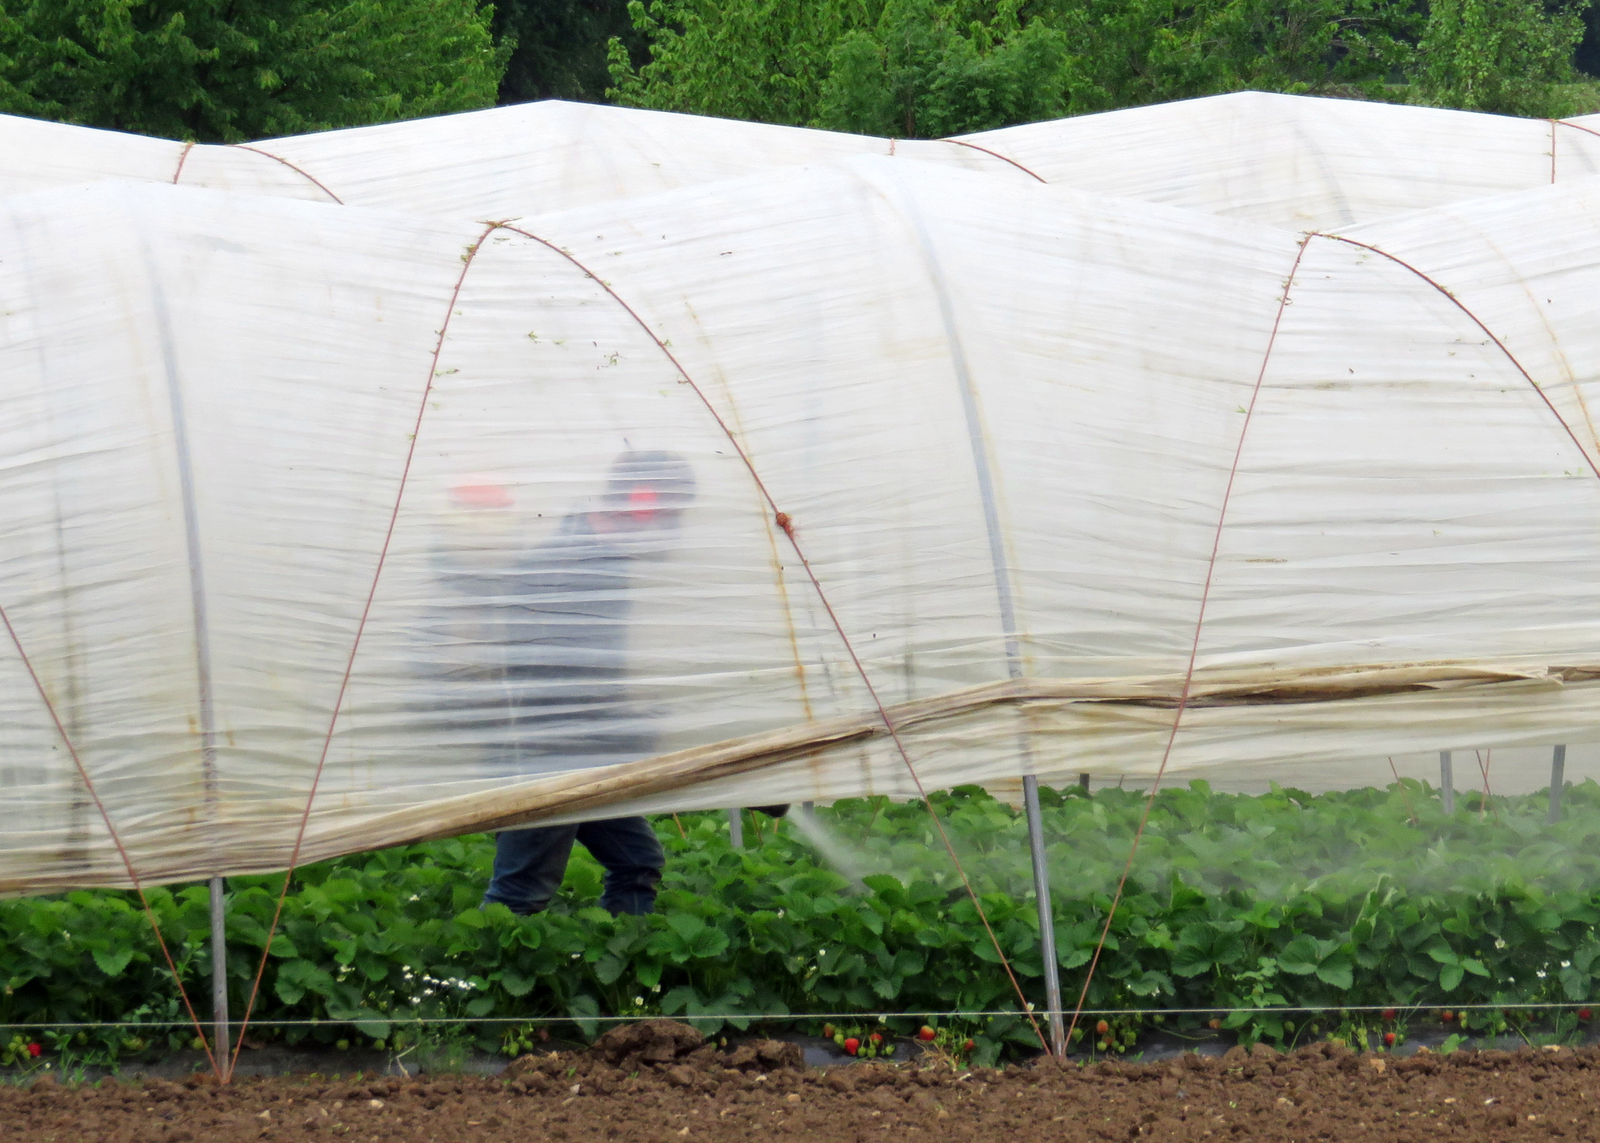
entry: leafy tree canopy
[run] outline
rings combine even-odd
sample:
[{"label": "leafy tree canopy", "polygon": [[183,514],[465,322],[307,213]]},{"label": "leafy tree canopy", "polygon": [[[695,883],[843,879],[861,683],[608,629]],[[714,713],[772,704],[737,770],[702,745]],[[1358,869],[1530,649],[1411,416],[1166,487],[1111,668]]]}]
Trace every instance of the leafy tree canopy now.
[{"label": "leafy tree canopy", "polygon": [[498,41],[515,44],[499,90],[499,103],[506,104],[549,98],[601,102],[610,83],[607,47],[609,39],[616,38],[643,58],[643,40],[630,21],[626,0],[495,0],[493,26]]},{"label": "leafy tree canopy", "polygon": [[508,52],[491,39],[491,12],[473,0],[0,0],[0,111],[152,135],[208,142],[226,142],[397,120],[492,106]]},{"label": "leafy tree canopy", "polygon": [[0,0],[0,111],[177,138],[226,141],[388,121],[551,96],[891,135],[933,137],[1046,118],[1247,88],[1382,98],[1528,115],[1558,115],[1600,108],[1600,85],[1574,86],[1573,51],[1591,71],[1600,70],[1600,13],[1595,0],[633,0],[170,0]]},{"label": "leafy tree canopy", "polygon": [[1435,105],[1540,117],[1560,117],[1590,108],[1576,106],[1571,88],[1562,87],[1579,78],[1573,66],[1574,53],[1585,35],[1584,16],[1591,3],[1569,3],[1549,8],[1540,0],[1432,0],[1426,31],[1418,47],[1415,80],[1422,101]]},{"label": "leafy tree canopy", "polygon": [[1517,114],[1570,114],[1572,60],[1592,0],[1434,0],[1430,6],[1398,0],[631,0],[629,12],[649,51],[642,65],[620,41],[612,44],[613,99],[629,105],[896,136],[935,137],[1045,118],[1245,89],[1382,98]]}]

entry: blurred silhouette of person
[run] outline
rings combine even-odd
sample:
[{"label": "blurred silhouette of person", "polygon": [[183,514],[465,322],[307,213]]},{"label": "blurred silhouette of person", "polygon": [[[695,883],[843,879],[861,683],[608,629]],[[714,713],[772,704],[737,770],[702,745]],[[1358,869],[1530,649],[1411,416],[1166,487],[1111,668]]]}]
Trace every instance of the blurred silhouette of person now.
[{"label": "blurred silhouette of person", "polygon": [[[627,451],[614,460],[597,506],[565,516],[553,537],[529,547],[452,553],[451,566],[440,566],[439,581],[452,592],[449,618],[441,629],[449,643],[450,677],[465,684],[466,701],[452,701],[459,726],[470,727],[491,744],[486,752],[491,770],[504,775],[531,775],[632,761],[655,752],[657,736],[650,716],[633,705],[628,688],[628,626],[640,561],[670,551],[678,536],[682,512],[695,499],[695,475],[682,455],[665,451]],[[573,824],[511,829],[498,833],[492,878],[483,899],[524,915],[544,910],[560,888],[574,840],[582,843],[606,869],[601,904],[615,915],[650,913],[666,856],[648,820],[638,816]],[[456,504],[471,508],[509,506],[509,494],[481,484],[455,489]]]}]

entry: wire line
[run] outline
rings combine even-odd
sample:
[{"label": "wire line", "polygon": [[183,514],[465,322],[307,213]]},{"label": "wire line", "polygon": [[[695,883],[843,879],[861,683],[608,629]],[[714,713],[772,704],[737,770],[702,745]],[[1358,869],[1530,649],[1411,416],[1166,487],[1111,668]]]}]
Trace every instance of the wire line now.
[{"label": "wire line", "polygon": [[445,338],[467,275],[483,242],[495,227],[490,223],[466,250],[431,357],[428,374],[418,407],[383,541],[332,709],[328,726],[275,909],[239,1032],[239,1041],[232,1053],[224,1081],[231,1079],[264,975],[273,940],[302,847],[312,808],[328,758],[334,733],[394,534]]},{"label": "wire line", "polygon": [[4,606],[0,606],[0,620],[17,651],[18,655],[79,775],[96,807],[137,894],[184,1005],[215,1073],[221,1078],[223,1073],[185,988],[159,924],[129,855],[92,780],[45,687],[23,645]]},{"label": "wire line", "polygon": [[1226,516],[1246,439],[1284,313],[1289,303],[1289,294],[1309,241],[1308,236],[1302,238],[1279,297],[1275,317],[1239,435],[1220,505],[1185,673],[1170,732],[1131,844],[1129,854],[1106,916],[1106,920],[1089,964],[1067,1036],[1068,1043],[1082,1013],[1086,998],[1135,859],[1170,757],[1181,722],[1189,701],[1206,610],[1213,581]]},{"label": "wire line", "polygon": [[[664,341],[658,337],[637,311],[608,284],[568,251],[539,236],[505,221],[494,225],[521,234],[561,256],[592,280],[626,311],[678,371],[726,437],[774,515],[774,522],[784,531],[820,602],[865,688],[919,794],[1004,969],[1020,1001],[1027,1006],[1026,997],[988,919],[984,909],[949,838],[892,719],[796,535],[792,517],[780,509],[741,442],[688,371]],[[1047,1053],[1051,1050],[1037,1021],[1030,1012],[1029,1020]]]}]

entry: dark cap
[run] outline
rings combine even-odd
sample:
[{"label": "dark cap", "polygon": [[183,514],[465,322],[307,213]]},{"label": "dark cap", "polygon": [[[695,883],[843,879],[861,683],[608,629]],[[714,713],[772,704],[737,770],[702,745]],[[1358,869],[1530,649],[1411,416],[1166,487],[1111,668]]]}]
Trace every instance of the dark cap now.
[{"label": "dark cap", "polygon": [[680,453],[658,450],[637,450],[623,453],[614,461],[609,474],[605,497],[607,503],[618,504],[627,502],[634,491],[642,487],[648,487],[657,494],[660,506],[668,509],[681,508],[694,500],[697,483],[692,468]]}]

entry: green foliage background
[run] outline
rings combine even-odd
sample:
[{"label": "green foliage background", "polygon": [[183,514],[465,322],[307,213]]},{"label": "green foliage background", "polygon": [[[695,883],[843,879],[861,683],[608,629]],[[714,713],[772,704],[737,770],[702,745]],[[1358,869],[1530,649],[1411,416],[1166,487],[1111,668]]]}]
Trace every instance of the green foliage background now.
[{"label": "green foliage background", "polygon": [[1067,115],[1244,89],[1385,99],[1535,116],[1600,110],[1600,85],[1581,82],[1573,58],[1600,72],[1600,19],[1592,0],[987,0],[38,0],[36,0],[0,0],[0,111],[199,142],[222,142],[359,125],[555,97],[905,137],[936,137]]},{"label": "green foliage background", "polygon": [[[670,862],[655,915],[614,918],[596,907],[601,869],[579,849],[556,905],[530,919],[478,904],[492,862],[492,841],[483,835],[352,856],[298,871],[257,1008],[256,1035],[274,1035],[274,1021],[321,1018],[335,1023],[276,1031],[288,1040],[416,1036],[415,1018],[559,1020],[558,1033],[594,1033],[597,1016],[669,1015],[696,1019],[710,1031],[760,1015],[1015,1010],[1015,996],[922,806],[846,801],[817,814],[854,868],[841,874],[789,823],[747,827],[750,849],[730,849],[723,814],[683,815],[684,838],[669,817],[656,820]],[[1493,1005],[1514,1019],[1519,1005],[1594,1001],[1600,991],[1600,785],[1570,787],[1563,822],[1546,825],[1544,796],[1482,799],[1464,794],[1450,818],[1426,788],[1413,783],[1315,796],[1283,789],[1259,797],[1214,794],[1201,783],[1161,793],[1087,1001],[1091,1008],[1237,1008],[1224,1022],[1246,1038],[1287,1042],[1316,1032],[1278,1007]],[[127,892],[76,892],[54,897],[0,901],[0,1022],[35,1028],[75,1021],[124,1021],[101,1040],[124,1052],[166,1043],[167,1031],[141,1025],[184,1018],[143,914]],[[1092,796],[1042,791],[1065,991],[1076,996],[1142,808],[1143,794],[1107,788]],[[1032,1003],[1043,1006],[1042,964],[1023,816],[975,787],[933,797],[999,938]],[[280,877],[242,877],[229,880],[229,960],[236,1014],[259,961]],[[193,996],[209,995],[207,889],[199,885],[155,890],[150,897]],[[984,1026],[984,1053],[1034,1041],[1025,1019],[1009,1017]],[[479,1025],[485,1046],[518,1041],[504,1026]],[[1173,1014],[1168,1025],[1197,1026],[1205,1017]],[[888,1023],[906,1033],[922,1021],[908,1016]]]},{"label": "green foliage background", "polygon": [[645,62],[645,42],[632,24],[625,0],[495,0],[493,22],[497,39],[514,47],[500,85],[498,102],[506,104],[549,98],[601,102],[610,83],[608,43],[616,37],[630,62]]},{"label": "green foliage background", "polygon": [[1395,100],[1521,115],[1558,116],[1591,109],[1572,62],[1591,0],[1433,0],[1428,6],[1397,0],[632,0],[629,12],[649,44],[649,61],[640,65],[619,41],[614,46],[612,96],[621,104],[904,137],[936,137],[1067,115],[1245,89]]},{"label": "green foliage background", "polygon": [[474,109],[492,105],[510,50],[492,41],[489,12],[473,0],[4,0],[0,5],[0,111],[157,136],[209,142],[231,142]]}]

